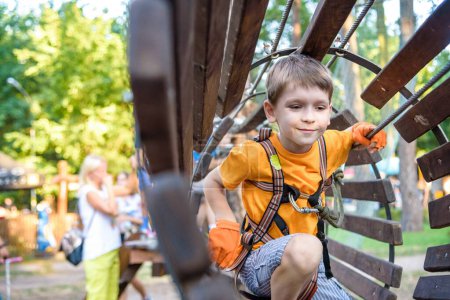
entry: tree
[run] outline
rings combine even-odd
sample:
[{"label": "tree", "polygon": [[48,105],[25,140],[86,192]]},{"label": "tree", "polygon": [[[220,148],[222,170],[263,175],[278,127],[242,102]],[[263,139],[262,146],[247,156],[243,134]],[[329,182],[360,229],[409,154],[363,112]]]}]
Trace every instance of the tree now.
[{"label": "tree", "polygon": [[39,158],[37,163],[40,170],[56,173],[56,161],[62,159],[67,160],[71,167],[71,172],[77,171],[82,159],[89,153],[94,152],[102,155],[108,159],[114,172],[130,167],[126,157],[133,153],[133,124],[132,107],[121,99],[124,91],[129,90],[124,36],[121,23],[101,18],[90,19],[85,16],[75,0],[61,5],[59,9],[43,6],[38,17],[38,23],[24,31],[30,38],[30,44],[26,47],[17,47],[14,52],[16,59],[23,64],[24,72],[23,84],[39,107],[38,111],[33,117],[32,126],[36,133],[35,141],[32,141],[26,132],[12,130],[4,135],[8,151],[18,157],[29,154],[32,147]]},{"label": "tree", "polygon": [[[416,141],[409,143],[409,144],[400,137],[398,150],[400,159],[400,190],[402,198],[402,205],[403,211],[401,223],[404,231],[419,231],[423,230],[423,209],[417,186],[417,167],[415,162],[416,156]],[[401,33],[400,46],[404,45],[407,40],[411,37],[414,32],[415,26],[415,21],[413,1],[405,0],[400,0],[400,27]]]}]

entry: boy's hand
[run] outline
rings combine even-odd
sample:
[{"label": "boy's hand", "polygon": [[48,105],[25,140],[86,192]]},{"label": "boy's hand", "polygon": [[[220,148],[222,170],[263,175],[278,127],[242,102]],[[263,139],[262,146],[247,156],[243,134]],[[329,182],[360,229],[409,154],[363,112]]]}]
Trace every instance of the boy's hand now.
[{"label": "boy's hand", "polygon": [[370,153],[380,150],[386,146],[386,131],[382,130],[373,136],[370,140],[366,138],[366,135],[370,133],[375,127],[375,125],[365,122],[359,122],[352,126],[352,132],[353,140],[356,142],[369,148]]},{"label": "boy's hand", "polygon": [[240,225],[236,222],[221,219],[217,221],[216,227],[210,230],[209,235],[209,246],[212,260],[216,262],[219,266],[224,269],[231,266],[236,259],[239,255],[242,249],[240,242]]}]

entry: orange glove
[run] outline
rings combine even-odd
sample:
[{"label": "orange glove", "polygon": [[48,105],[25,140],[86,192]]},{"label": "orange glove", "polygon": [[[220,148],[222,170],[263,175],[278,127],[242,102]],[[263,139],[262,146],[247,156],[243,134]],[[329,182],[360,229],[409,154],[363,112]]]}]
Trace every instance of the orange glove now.
[{"label": "orange glove", "polygon": [[215,228],[211,229],[209,233],[209,246],[212,260],[216,262],[219,267],[223,269],[230,267],[237,258],[242,250],[242,246],[240,243],[240,226],[238,223],[226,220],[218,220]]},{"label": "orange glove", "polygon": [[382,130],[373,136],[370,140],[366,138],[366,135],[370,133],[376,126],[372,124],[365,122],[359,122],[352,126],[352,136],[354,141],[360,144],[368,147],[373,150],[380,150],[386,146],[386,131]]}]

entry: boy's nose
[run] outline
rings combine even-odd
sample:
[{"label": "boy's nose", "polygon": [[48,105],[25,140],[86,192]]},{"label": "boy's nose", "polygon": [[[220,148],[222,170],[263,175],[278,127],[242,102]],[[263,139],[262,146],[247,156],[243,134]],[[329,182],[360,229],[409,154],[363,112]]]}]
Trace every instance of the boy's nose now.
[{"label": "boy's nose", "polygon": [[314,122],[315,118],[314,113],[312,109],[305,109],[303,114],[302,115],[302,121],[307,122]]}]

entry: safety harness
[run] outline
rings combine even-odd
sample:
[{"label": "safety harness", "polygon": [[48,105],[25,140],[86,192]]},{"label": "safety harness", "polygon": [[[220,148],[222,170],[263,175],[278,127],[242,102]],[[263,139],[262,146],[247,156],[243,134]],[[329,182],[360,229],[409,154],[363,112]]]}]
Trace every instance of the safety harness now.
[{"label": "safety harness", "polygon": [[[265,191],[274,193],[258,225],[247,214],[244,219],[241,230],[242,231],[241,242],[243,249],[237,259],[228,270],[235,270],[237,277],[254,245],[259,242],[267,243],[274,238],[267,233],[273,221],[284,235],[289,235],[289,229],[285,221],[279,216],[278,211],[281,204],[287,203],[291,203],[296,211],[303,213],[318,213],[319,215],[317,236],[323,245],[323,261],[327,278],[333,277],[330,266],[330,262],[327,245],[327,241],[324,231],[324,223],[323,219],[327,219],[332,223],[342,223],[341,216],[322,206],[321,196],[322,192],[332,184],[332,177],[326,178],[327,162],[327,156],[325,140],[322,135],[318,140],[320,160],[320,174],[322,179],[316,192],[311,195],[300,192],[295,187],[284,184],[284,177],[276,150],[269,138],[271,134],[271,129],[267,128],[262,128],[255,140],[262,145],[268,157],[271,167],[273,183],[264,182],[250,181],[248,182]],[[299,208],[295,202],[299,197],[306,199],[312,208],[307,207]]]}]

